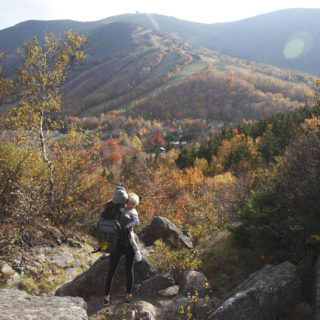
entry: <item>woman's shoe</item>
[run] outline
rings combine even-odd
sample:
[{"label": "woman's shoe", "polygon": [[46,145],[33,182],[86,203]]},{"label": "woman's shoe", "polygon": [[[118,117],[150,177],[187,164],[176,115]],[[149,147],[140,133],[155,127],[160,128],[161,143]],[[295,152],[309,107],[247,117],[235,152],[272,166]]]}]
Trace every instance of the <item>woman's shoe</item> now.
[{"label": "woman's shoe", "polygon": [[105,305],[109,305],[110,301],[110,296],[105,296],[104,299],[103,304]]},{"label": "woman's shoe", "polygon": [[130,303],[132,299],[132,295],[130,294],[126,294],[125,299],[125,303]]}]

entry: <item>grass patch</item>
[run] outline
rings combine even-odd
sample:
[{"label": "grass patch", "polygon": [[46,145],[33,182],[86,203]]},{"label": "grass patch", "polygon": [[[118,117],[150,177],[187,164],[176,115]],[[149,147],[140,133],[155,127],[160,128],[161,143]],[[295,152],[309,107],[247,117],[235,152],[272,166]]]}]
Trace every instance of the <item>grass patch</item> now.
[{"label": "grass patch", "polygon": [[66,281],[65,276],[65,269],[60,268],[55,266],[54,270],[50,269],[48,265],[43,265],[43,267],[40,276],[38,277],[39,285],[39,290],[42,292],[47,292],[45,293],[53,292],[59,287],[65,284]]},{"label": "grass patch", "polygon": [[32,276],[28,276],[24,275],[25,276],[20,276],[20,279],[21,281],[19,285],[19,289],[25,291],[30,294],[31,294],[39,290],[39,287],[36,281]]}]

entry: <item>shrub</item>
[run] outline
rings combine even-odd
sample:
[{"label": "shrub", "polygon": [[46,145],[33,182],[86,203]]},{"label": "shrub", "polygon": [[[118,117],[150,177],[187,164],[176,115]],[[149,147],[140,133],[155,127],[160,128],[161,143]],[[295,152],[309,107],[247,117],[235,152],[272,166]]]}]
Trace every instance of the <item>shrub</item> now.
[{"label": "shrub", "polygon": [[150,256],[151,261],[160,272],[167,272],[171,274],[177,283],[186,271],[198,269],[201,263],[198,251],[191,251],[185,248],[181,248],[177,250],[172,249],[161,240],[156,240],[154,246],[154,252]]},{"label": "shrub", "polygon": [[33,216],[39,213],[39,211],[34,205],[35,201],[38,203],[38,207],[42,204],[43,188],[42,184],[47,175],[47,171],[40,158],[40,154],[27,147],[22,147],[17,145],[13,142],[0,142],[0,149],[0,217],[19,216],[20,219],[29,219]]},{"label": "shrub", "polygon": [[99,151],[99,142],[92,136],[85,132],[80,132],[72,129],[64,138],[55,142],[51,148],[53,160],[53,179],[54,183],[51,195],[51,199],[49,199],[50,209],[47,213],[48,218],[57,226],[90,227],[91,222],[100,206],[104,201],[106,196],[105,187],[106,181],[102,174],[97,168],[100,164]]}]

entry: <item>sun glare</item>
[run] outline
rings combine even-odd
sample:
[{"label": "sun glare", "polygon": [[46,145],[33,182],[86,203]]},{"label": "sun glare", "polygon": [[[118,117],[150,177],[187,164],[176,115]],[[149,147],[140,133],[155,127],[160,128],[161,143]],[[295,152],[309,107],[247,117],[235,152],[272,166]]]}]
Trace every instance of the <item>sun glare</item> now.
[{"label": "sun glare", "polygon": [[295,34],[286,42],[286,43],[283,50],[283,54],[285,58],[290,59],[295,59],[300,57],[306,54],[309,52],[313,45],[313,37],[310,33],[306,32],[300,32]]}]

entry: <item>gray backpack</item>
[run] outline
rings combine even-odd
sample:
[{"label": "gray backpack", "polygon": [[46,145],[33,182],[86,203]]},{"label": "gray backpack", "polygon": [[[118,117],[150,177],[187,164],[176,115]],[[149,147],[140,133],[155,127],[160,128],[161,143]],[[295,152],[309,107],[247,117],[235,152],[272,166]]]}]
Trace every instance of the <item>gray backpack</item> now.
[{"label": "gray backpack", "polygon": [[98,238],[100,246],[100,250],[105,252],[108,253],[113,253],[116,251],[117,245],[118,242],[121,237],[121,226],[118,219],[118,215],[115,219],[106,219],[100,218],[99,222],[98,223]]}]

